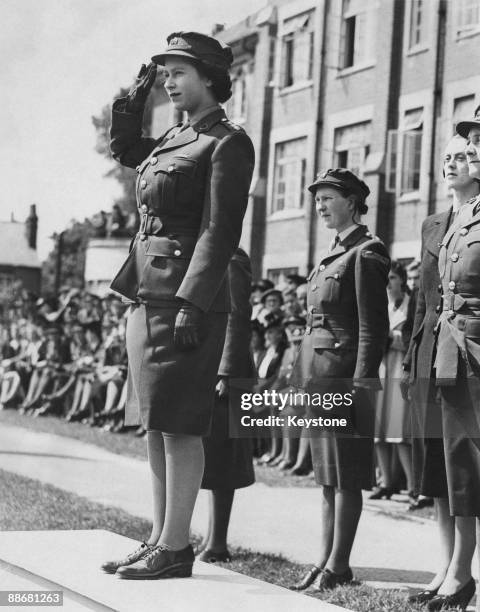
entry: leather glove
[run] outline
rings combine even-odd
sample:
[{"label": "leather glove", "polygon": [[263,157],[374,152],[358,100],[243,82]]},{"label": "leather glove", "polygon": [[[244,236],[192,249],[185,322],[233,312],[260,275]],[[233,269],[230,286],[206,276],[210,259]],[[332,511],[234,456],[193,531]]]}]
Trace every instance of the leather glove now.
[{"label": "leather glove", "polygon": [[174,344],[179,348],[185,350],[191,349],[200,345],[202,338],[204,315],[202,310],[190,302],[185,301],[176,316],[174,334]]},{"label": "leather glove", "polygon": [[143,63],[132,87],[127,95],[127,99],[125,109],[128,112],[139,112],[143,111],[147,98],[155,81],[157,73],[157,65],[152,62],[147,66]]}]

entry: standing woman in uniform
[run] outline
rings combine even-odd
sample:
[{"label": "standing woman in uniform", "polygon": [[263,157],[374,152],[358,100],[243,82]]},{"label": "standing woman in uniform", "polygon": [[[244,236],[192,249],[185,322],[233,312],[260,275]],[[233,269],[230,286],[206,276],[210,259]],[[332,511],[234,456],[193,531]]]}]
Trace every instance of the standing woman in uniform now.
[{"label": "standing woman in uniform", "polygon": [[[442,292],[442,309],[439,320],[438,344],[436,360],[436,382],[441,392],[444,447],[450,515],[457,517],[477,517],[477,534],[480,517],[480,197],[478,195],[460,209],[459,215],[445,235],[441,244],[438,263]],[[444,581],[438,593],[428,604],[429,611],[457,607],[464,610],[475,593],[475,582],[468,567],[462,576],[451,576],[449,581]],[[470,177],[480,182],[480,114],[478,109],[474,120],[460,122],[456,128],[458,135],[468,138],[466,151]]]},{"label": "standing woman in uniform", "polygon": [[441,290],[438,261],[442,241],[449,228],[463,214],[463,208],[470,206],[468,202],[479,192],[479,185],[470,178],[465,149],[467,140],[457,135],[448,142],[444,152],[442,169],[446,185],[452,194],[452,207],[445,211],[428,216],[422,224],[422,247],[418,294],[410,346],[404,360],[405,380],[411,383],[411,408],[413,429],[412,436],[414,484],[415,493],[420,494],[418,504],[422,506],[422,499],[434,498],[439,535],[440,553],[435,558],[436,566],[435,575],[425,589],[409,597],[409,602],[426,604],[438,594],[452,592],[471,578],[471,563],[475,546],[474,540],[475,522],[472,516],[452,516],[450,512],[442,430],[442,411],[435,381],[435,358],[437,350],[437,335],[435,330],[442,307]]},{"label": "standing woman in uniform", "polygon": [[[113,107],[111,148],[114,157],[124,165],[137,168],[137,201],[141,214],[141,225],[128,258],[110,286],[132,302],[128,316],[126,338],[129,361],[129,395],[126,408],[126,425],[142,423],[147,432],[147,445],[153,492],[153,527],[149,538],[124,559],[104,563],[103,570],[126,578],[159,578],[191,575],[194,554],[189,542],[190,523],[204,468],[203,436],[209,432],[219,365],[222,353],[230,303],[226,271],[240,239],[254,162],[253,144],[243,130],[229,122],[220,105],[231,96],[231,83],[228,71],[232,61],[231,51],[209,36],[193,32],[180,32],[169,35],[167,50],[141,70],[136,83],[126,98],[117,100]],[[143,106],[156,77],[157,64],[164,66],[165,88],[175,109],[186,113],[187,123],[173,127],[158,139],[141,137]]]},{"label": "standing woman in uniform", "polygon": [[328,228],[336,231],[334,240],[309,278],[307,301],[307,328],[291,379],[291,384],[321,395],[336,393],[346,394],[343,405],[335,410],[324,410],[311,406],[307,408],[307,416],[337,416],[347,419],[347,428],[311,435],[312,460],[316,481],[322,488],[322,503],[319,523],[323,527],[317,563],[291,589],[300,590],[310,587],[321,591],[351,582],[353,578],[349,560],[362,508],[362,489],[370,489],[374,483],[373,446],[374,405],[371,391],[379,388],[378,370],[385,350],[389,333],[388,305],[386,291],[390,261],[384,244],[370,233],[360,219],[368,210],[365,201],[370,192],[366,184],[348,170],[340,168],[323,172],[309,188],[315,197],[317,213]]}]

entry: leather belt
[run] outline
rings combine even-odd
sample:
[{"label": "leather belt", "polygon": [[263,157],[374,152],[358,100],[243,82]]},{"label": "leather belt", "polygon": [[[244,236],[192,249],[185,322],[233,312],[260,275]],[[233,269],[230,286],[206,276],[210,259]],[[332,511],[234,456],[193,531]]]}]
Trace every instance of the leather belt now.
[{"label": "leather belt", "polygon": [[171,233],[176,233],[196,237],[198,234],[198,230],[194,228],[190,228],[179,226],[162,221],[159,217],[145,213],[141,215],[138,233],[142,239],[146,239],[147,236],[152,235],[163,235]]}]

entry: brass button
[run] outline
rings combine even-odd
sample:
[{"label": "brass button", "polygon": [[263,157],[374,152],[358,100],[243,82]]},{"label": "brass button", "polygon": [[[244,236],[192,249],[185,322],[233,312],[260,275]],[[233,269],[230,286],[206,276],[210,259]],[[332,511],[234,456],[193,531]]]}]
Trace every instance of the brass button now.
[{"label": "brass button", "polygon": [[229,120],[225,117],[221,119],[222,122],[226,122]]},{"label": "brass button", "polygon": [[321,266],[320,264],[319,270],[321,271],[325,270],[326,267],[323,263]]},{"label": "brass button", "polygon": [[158,162],[158,158],[154,157],[152,157],[149,164],[154,165]]},{"label": "brass button", "polygon": [[175,257],[176,256],[180,256],[181,255],[181,251],[178,249],[177,248],[174,252]]},{"label": "brass button", "polygon": [[314,291],[319,287],[315,284],[314,283],[311,287],[311,290]]},{"label": "brass button", "polygon": [[144,179],[142,179],[140,183],[140,185],[143,189],[144,188],[147,186],[147,181]]},{"label": "brass button", "polygon": [[148,206],[144,204],[141,207],[141,212],[144,213],[144,214],[148,212]]},{"label": "brass button", "polygon": [[460,231],[460,235],[464,236],[468,234],[469,230],[466,228],[462,228]]},{"label": "brass button", "polygon": [[175,165],[173,164],[169,166],[168,166],[167,170],[169,171],[167,172],[173,172],[175,169]]},{"label": "brass button", "polygon": [[334,276],[335,279],[338,279],[339,278],[339,274],[337,273],[335,273]]},{"label": "brass button", "polygon": [[435,312],[438,312],[436,313],[440,312],[441,308],[440,309],[440,305],[437,305],[435,309]]},{"label": "brass button", "polygon": [[455,281],[450,281],[448,285],[448,288],[453,291],[456,287],[456,285]]},{"label": "brass button", "polygon": [[335,342],[334,344],[334,348],[339,348],[341,346],[340,342]]},{"label": "brass button", "polygon": [[451,256],[451,261],[453,262],[457,262],[459,258],[459,254],[457,253],[453,253]]}]

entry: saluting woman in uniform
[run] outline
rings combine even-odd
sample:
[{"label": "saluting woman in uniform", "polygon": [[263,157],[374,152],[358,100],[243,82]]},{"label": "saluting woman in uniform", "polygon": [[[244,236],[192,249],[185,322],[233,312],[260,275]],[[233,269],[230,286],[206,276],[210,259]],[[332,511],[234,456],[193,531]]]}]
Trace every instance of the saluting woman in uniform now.
[{"label": "saluting woman in uniform", "polygon": [[[387,288],[390,260],[384,244],[370,233],[360,219],[368,210],[365,201],[370,192],[366,184],[348,170],[339,168],[323,172],[309,188],[315,199],[317,212],[328,228],[336,231],[335,239],[309,278],[307,301],[307,328],[291,379],[292,384],[313,393],[353,393],[353,405],[346,399],[338,415],[346,418],[349,426],[344,430],[324,432],[311,439],[312,459],[316,481],[322,488],[322,503],[319,521],[323,529],[317,562],[292,589],[301,590],[313,585],[314,590],[326,590],[353,581],[349,560],[362,507],[362,489],[370,489],[374,483],[373,448],[374,407],[371,389],[379,389],[378,370],[385,350],[389,332]],[[334,412],[309,406],[309,416],[335,416]]]},{"label": "saluting woman in uniform", "polygon": [[[222,353],[230,303],[226,271],[240,239],[254,162],[253,144],[243,130],[229,122],[220,105],[231,96],[231,83],[228,72],[233,58],[231,50],[210,37],[193,31],[170,34],[166,51],[156,56],[148,67],[143,66],[129,96],[114,102],[111,133],[111,149],[114,157],[124,165],[137,168],[136,194],[141,216],[141,225],[128,258],[110,286],[132,302],[128,316],[126,339],[129,358],[129,394],[126,410],[126,424],[141,423],[147,431],[147,444],[153,491],[153,527],[150,537],[136,550],[124,559],[105,563],[102,568],[123,578],[158,578],[191,575],[194,554],[189,542],[190,521],[204,470],[203,436],[209,432],[219,365]],[[187,113],[187,124],[174,126],[158,139],[141,137],[143,106],[156,77],[157,64],[164,67],[164,86],[175,109]]]}]

